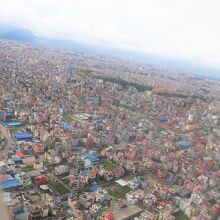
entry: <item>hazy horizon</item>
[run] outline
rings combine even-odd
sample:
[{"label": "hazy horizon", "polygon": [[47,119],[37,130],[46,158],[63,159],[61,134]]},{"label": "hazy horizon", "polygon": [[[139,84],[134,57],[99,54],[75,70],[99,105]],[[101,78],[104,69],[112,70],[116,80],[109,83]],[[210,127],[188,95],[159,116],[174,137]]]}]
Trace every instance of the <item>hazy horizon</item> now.
[{"label": "hazy horizon", "polygon": [[31,30],[36,35],[51,38],[78,41],[86,43],[93,43],[99,45],[107,45],[111,47],[120,48],[160,55],[178,59],[185,59],[209,65],[215,67],[220,68],[220,42],[219,44],[220,31],[217,27],[220,20],[220,15],[217,7],[219,4],[217,0],[210,1],[204,0],[185,1],[181,0],[177,1],[173,0],[162,1],[144,0],[129,1],[121,0],[104,1],[98,0],[89,1],[83,0],[79,1],[73,0],[66,0],[62,1],[54,0],[43,1],[25,0],[18,1],[12,0],[4,1],[0,0],[0,22],[4,22]]}]

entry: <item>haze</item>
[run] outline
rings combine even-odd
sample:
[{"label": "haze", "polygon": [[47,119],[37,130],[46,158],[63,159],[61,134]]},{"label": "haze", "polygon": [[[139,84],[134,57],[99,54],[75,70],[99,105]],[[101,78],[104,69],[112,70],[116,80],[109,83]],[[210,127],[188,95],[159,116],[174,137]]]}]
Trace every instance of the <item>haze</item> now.
[{"label": "haze", "polygon": [[119,48],[123,48],[163,55],[176,58],[182,58],[204,63],[220,68],[220,31],[219,27],[220,17],[219,8],[220,4],[218,0],[155,0],[111,0],[107,1],[99,0],[35,0],[8,0],[6,1],[0,0],[0,21],[27,28],[34,32],[36,35],[53,38],[83,41],[103,45],[103,44]]}]

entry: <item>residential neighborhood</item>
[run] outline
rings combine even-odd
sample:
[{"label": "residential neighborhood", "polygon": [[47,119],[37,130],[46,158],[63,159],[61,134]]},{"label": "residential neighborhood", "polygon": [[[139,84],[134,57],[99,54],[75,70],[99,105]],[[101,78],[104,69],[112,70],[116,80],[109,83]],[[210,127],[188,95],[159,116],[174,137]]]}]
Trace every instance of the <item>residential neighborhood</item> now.
[{"label": "residential neighborhood", "polygon": [[11,219],[22,220],[52,219],[57,220],[176,220],[213,220],[220,209],[220,81],[185,74],[179,75],[174,71],[161,69],[143,64],[118,59],[95,56],[40,46],[36,44],[22,43],[0,39],[0,187],[3,199]]}]

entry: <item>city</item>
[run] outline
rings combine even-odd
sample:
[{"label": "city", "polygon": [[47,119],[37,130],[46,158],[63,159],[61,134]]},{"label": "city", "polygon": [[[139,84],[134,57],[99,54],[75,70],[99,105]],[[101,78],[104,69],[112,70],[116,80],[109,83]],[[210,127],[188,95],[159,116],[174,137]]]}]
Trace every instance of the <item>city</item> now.
[{"label": "city", "polygon": [[94,219],[105,220],[183,220],[187,219],[198,220],[212,220],[219,211],[220,203],[220,81],[191,75],[184,73],[180,75],[174,71],[156,68],[152,66],[114,58],[91,55],[47,47],[32,43],[22,43],[0,39],[0,182],[3,199],[11,218],[17,220],[52,219],[63,220],[90,220]]}]

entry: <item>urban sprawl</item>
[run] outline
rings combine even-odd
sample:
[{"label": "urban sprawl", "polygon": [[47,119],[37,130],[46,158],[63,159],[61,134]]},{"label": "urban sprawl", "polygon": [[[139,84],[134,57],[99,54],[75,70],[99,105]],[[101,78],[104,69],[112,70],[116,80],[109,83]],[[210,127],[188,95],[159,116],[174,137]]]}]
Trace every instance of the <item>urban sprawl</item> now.
[{"label": "urban sprawl", "polygon": [[216,216],[220,207],[220,82],[184,73],[179,73],[129,61],[62,50],[36,45],[0,40],[0,187],[3,200],[12,220],[38,220],[42,219],[69,220],[176,220],[211,220]]}]

